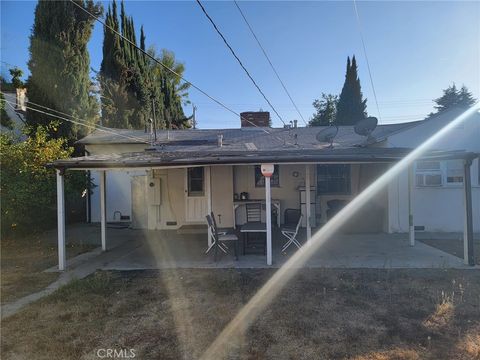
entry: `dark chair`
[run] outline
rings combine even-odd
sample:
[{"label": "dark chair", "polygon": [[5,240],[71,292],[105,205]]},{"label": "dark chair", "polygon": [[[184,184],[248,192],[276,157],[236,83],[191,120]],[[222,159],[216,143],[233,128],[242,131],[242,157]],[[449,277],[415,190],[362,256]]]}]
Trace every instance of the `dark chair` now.
[{"label": "dark chair", "polygon": [[[262,204],[260,203],[248,203],[245,205],[246,211],[246,223],[257,223],[261,222]],[[245,232],[243,246],[243,251],[245,255],[246,249],[249,243],[252,244],[251,248],[263,248],[263,253],[267,252],[266,251],[266,241],[265,237],[260,234],[254,234],[256,239],[250,239],[251,234]]]},{"label": "dark chair", "polygon": [[284,213],[284,227],[289,227],[293,228],[297,226],[298,221],[301,216],[301,210],[299,209],[286,209]]},{"label": "dark chair", "polygon": [[246,209],[246,221],[247,223],[256,222],[261,222],[261,218],[262,204],[260,203],[249,203],[245,205]]}]

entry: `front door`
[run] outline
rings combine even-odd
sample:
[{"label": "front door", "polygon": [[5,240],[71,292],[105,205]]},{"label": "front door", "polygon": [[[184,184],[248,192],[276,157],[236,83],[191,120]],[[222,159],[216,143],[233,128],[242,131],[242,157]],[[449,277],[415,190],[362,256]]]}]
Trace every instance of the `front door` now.
[{"label": "front door", "polygon": [[186,222],[195,223],[204,223],[208,210],[208,189],[207,185],[209,181],[208,171],[203,167],[186,168],[185,185],[185,196],[186,200],[185,204],[186,218]]}]

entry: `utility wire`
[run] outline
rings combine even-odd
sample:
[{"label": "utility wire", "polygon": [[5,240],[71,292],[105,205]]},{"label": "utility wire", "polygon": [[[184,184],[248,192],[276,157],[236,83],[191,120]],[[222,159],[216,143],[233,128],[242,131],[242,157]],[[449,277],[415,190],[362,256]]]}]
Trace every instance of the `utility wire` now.
[{"label": "utility wire", "polygon": [[252,27],[248,21],[245,15],[241,9],[237,1],[234,0],[235,5],[240,13],[246,24],[253,36],[262,51],[264,55],[271,67],[277,78],[281,84],[285,92],[289,98],[292,104],[301,118],[305,125],[309,125],[307,123],[293,99],[286,87],[286,86],[280,77],[277,71],[264,48],[256,35]]},{"label": "utility wire", "polygon": [[381,120],[381,116],[374,84],[372,75],[368,58],[367,53],[366,47],[363,35],[362,30],[360,19],[357,7],[356,0],[353,0],[354,9],[356,16],[358,28],[363,48],[365,59],[366,59],[367,67],[372,88],[372,89],[376,104],[379,120]]},{"label": "utility wire", "polygon": [[[90,16],[96,21],[101,24],[106,28],[107,28],[142,53],[147,57],[158,64],[163,68],[167,70],[192,87],[226,110],[234,114],[249,123],[253,126],[258,127],[258,125],[243,117],[238,113],[209,94],[196,85],[189,81],[184,77],[174,70],[164,64],[146,51],[137,46],[136,44],[108,25],[98,17],[93,14],[83,7],[72,0],[68,0],[73,4],[82,10]],[[265,133],[270,134],[266,129],[260,127]]]},{"label": "utility wire", "polygon": [[200,0],[196,0],[202,11],[213,26],[214,28],[230,51],[242,68],[252,82],[268,104],[272,109],[283,124],[286,125],[286,124],[275,108],[258,85],[235,52],[226,39],[223,34],[222,34],[213,20],[206,11],[202,4]]},{"label": "utility wire", "polygon": [[[140,142],[148,144],[150,143],[145,140],[137,138],[133,138],[127,135],[121,134],[109,129],[105,128],[99,128],[94,125],[86,124],[86,123],[70,119],[64,117],[48,112],[29,106],[24,107],[33,111],[47,115],[57,119],[73,123],[79,125],[84,126],[88,128],[97,130],[112,134],[116,136],[127,138],[131,140],[133,139],[137,141],[142,141]],[[5,99],[2,99],[3,102],[4,100],[7,104],[12,105],[16,105],[16,104],[12,102]]]},{"label": "utility wire", "polygon": [[121,134],[110,128],[97,124],[88,124],[88,122],[84,119],[65,113],[46,106],[35,103],[29,100],[28,99],[27,103],[47,110],[52,111],[61,115],[67,116],[70,118],[80,122],[84,122],[85,124],[94,126],[98,129],[100,130],[104,129],[115,133],[120,136],[133,140],[135,140],[141,142],[145,142],[147,141],[143,139],[135,136]]}]

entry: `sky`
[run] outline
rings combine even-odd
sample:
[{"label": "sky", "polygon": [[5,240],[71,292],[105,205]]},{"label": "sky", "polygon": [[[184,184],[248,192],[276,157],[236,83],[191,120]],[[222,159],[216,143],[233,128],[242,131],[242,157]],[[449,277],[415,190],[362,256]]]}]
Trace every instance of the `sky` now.
[{"label": "sky", "polygon": [[[361,25],[357,23],[353,1],[308,2],[264,1],[243,2],[239,4],[282,79],[307,122],[315,111],[311,103],[323,93],[339,94],[344,82],[347,56],[356,55],[363,94],[367,99],[368,115],[379,117],[379,123],[406,122],[421,119],[434,109],[432,100],[441,96],[442,90],[453,83],[466,85],[476,98],[480,98],[480,1],[464,2],[356,1]],[[284,126],[240,67],[211,25],[195,1],[126,1],[126,12],[133,17],[138,31],[143,24],[147,38],[147,46],[172,50],[178,60],[186,65],[185,78],[236,112],[263,110],[270,111],[274,126]],[[297,118],[303,124],[233,2],[206,2],[204,6],[262,90],[286,123]],[[8,70],[13,64],[23,69],[28,77],[29,40],[34,18],[35,1],[1,1],[1,74],[9,79]],[[189,90],[189,99],[197,108],[198,128],[218,128],[239,127],[240,123],[238,116],[225,110],[194,89]],[[88,47],[93,69],[98,70],[102,59],[103,28],[97,23]],[[374,88],[370,80],[360,29],[364,40]],[[192,113],[192,105],[183,107],[187,116]],[[373,88],[379,101],[377,109]],[[105,9],[110,2],[103,2]]]}]

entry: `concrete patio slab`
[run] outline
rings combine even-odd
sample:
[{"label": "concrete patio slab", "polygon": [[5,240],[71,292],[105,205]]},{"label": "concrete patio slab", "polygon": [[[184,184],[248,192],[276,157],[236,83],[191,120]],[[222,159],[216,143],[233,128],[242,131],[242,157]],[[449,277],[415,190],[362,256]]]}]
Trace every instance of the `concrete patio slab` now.
[{"label": "concrete patio slab", "polygon": [[[464,269],[471,268],[463,264],[464,260],[420,242],[411,248],[406,234],[359,234],[349,235],[341,234],[330,239],[306,262],[306,267],[351,268],[450,268]],[[106,264],[101,268],[107,270],[128,270],[151,269],[184,268],[267,268],[265,255],[240,255],[237,262],[232,255],[233,249],[229,255],[220,254],[218,261],[214,261],[213,255],[204,255],[207,244],[205,235],[179,234],[173,231],[141,231],[142,235],[130,240],[138,243],[137,247],[122,252],[122,245],[117,250],[119,256]],[[282,266],[295,251],[295,247],[290,247],[285,253],[280,252],[284,241],[280,233],[274,233],[273,268]]]}]

